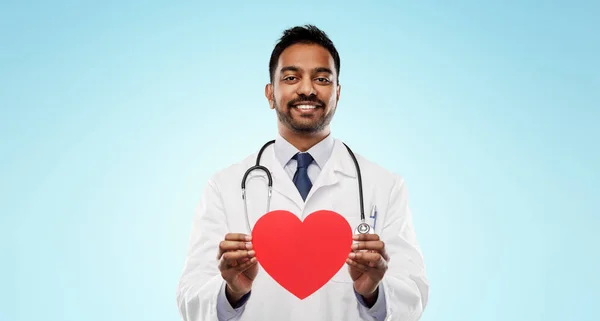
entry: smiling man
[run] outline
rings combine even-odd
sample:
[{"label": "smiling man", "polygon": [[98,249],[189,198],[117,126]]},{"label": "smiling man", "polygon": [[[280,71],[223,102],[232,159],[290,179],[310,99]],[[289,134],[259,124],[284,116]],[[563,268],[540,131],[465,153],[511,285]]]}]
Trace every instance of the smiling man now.
[{"label": "smiling man", "polygon": [[[284,136],[293,136],[300,133],[306,136],[319,133],[323,136],[329,134],[329,125],[333,117],[340,94],[340,88],[337,77],[339,66],[339,57],[333,57],[328,50],[320,45],[300,42],[291,45],[280,52],[285,43],[274,51],[270,65],[271,83],[266,85],[265,94],[272,108],[276,110],[279,119],[278,128],[280,133]],[[274,60],[278,57],[279,61]]]},{"label": "smiling man", "polygon": [[[324,209],[338,213],[354,228],[363,223],[359,209],[366,205],[370,212],[368,233],[355,233],[345,264],[326,284],[302,300],[290,293],[262,269],[256,258],[251,235],[252,225],[264,214],[268,176],[257,172],[247,177],[245,199],[240,199],[240,183],[248,169],[256,164],[258,152],[213,175],[206,186],[195,217],[185,267],[178,286],[177,303],[184,321],[219,320],[419,320],[426,306],[430,291],[423,259],[414,230],[403,178],[354,153],[341,141],[332,137],[330,125],[336,111],[341,89],[339,82],[340,60],[337,50],[326,34],[312,25],[287,29],[272,52],[269,67],[270,81],[265,88],[265,96],[277,115],[278,134],[273,144],[267,143],[260,154],[261,165],[267,168],[273,182],[270,208],[286,210],[303,220],[313,212]],[[297,262],[308,271],[318,270],[322,262],[303,256]],[[329,235],[322,235],[323,242],[327,242]]]}]

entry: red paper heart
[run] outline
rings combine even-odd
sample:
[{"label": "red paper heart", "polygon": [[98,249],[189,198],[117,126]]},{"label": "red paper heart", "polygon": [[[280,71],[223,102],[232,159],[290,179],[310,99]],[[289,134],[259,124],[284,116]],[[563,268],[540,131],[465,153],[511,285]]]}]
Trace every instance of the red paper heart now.
[{"label": "red paper heart", "polygon": [[257,260],[268,274],[278,283],[301,300],[307,297],[318,290],[332,278],[344,264],[352,245],[352,230],[347,220],[336,212],[324,210],[311,213],[302,223],[295,214],[283,210],[268,212],[257,221],[252,232],[252,241]]}]

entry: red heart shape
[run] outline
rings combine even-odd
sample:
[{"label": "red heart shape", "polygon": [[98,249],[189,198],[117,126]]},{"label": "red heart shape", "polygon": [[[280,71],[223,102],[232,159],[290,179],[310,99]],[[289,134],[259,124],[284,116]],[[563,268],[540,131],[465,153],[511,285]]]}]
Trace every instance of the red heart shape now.
[{"label": "red heart shape", "polygon": [[345,263],[352,246],[352,229],[344,217],[333,211],[322,210],[309,214],[302,223],[297,216],[285,210],[276,210],[266,214],[257,221],[252,232],[252,242],[257,260],[268,274],[278,283],[301,300],[307,297],[318,290],[332,278]]}]

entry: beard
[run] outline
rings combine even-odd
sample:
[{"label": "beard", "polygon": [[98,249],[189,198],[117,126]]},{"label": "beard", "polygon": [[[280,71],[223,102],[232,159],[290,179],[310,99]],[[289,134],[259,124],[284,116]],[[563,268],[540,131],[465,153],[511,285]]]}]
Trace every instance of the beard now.
[{"label": "beard", "polygon": [[326,128],[330,124],[336,109],[333,109],[327,114],[322,115],[316,119],[311,119],[307,117],[302,120],[295,119],[292,114],[293,105],[298,102],[305,102],[309,101],[318,103],[317,108],[325,110],[325,103],[312,96],[310,97],[304,97],[288,102],[286,110],[282,110],[274,99],[274,108],[276,111],[279,121],[291,130],[297,133],[308,134],[316,133]]}]

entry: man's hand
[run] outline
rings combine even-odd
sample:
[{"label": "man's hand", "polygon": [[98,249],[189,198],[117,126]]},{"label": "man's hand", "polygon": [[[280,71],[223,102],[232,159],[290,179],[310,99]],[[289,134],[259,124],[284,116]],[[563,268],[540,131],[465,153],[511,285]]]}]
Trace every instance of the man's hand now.
[{"label": "man's hand", "polygon": [[218,266],[222,277],[226,282],[226,297],[232,306],[236,306],[240,299],[251,290],[252,283],[258,272],[257,260],[251,244],[251,236],[243,234],[233,233],[228,233],[225,238],[219,245],[219,253],[217,259],[220,260]]},{"label": "man's hand", "polygon": [[356,234],[352,239],[359,242],[352,244],[352,252],[350,252],[346,261],[349,267],[349,272],[351,277],[354,282],[354,290],[364,298],[367,305],[371,306],[377,301],[377,289],[388,268],[389,257],[385,250],[385,244],[379,238],[378,234]]}]

